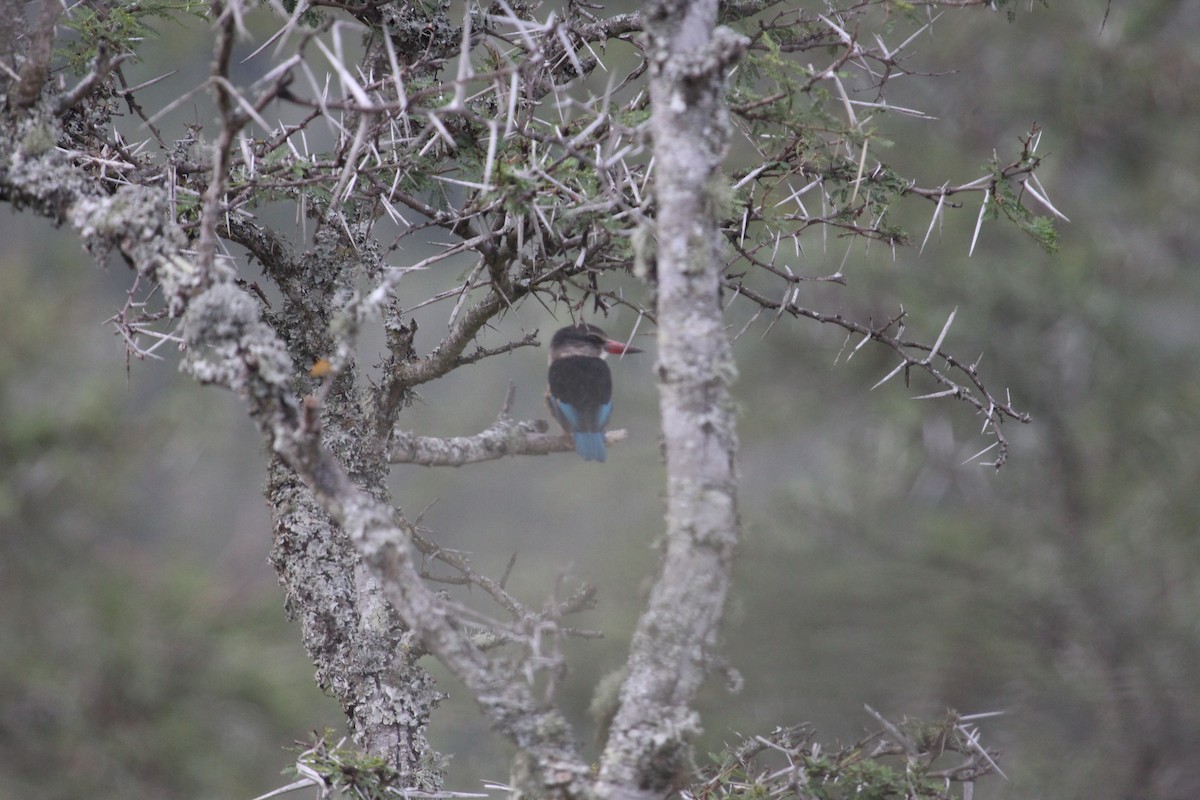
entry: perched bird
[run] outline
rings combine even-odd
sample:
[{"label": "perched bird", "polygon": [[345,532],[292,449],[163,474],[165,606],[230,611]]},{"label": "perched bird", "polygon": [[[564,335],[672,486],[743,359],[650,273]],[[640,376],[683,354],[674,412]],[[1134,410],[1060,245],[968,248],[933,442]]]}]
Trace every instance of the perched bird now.
[{"label": "perched bird", "polygon": [[595,325],[582,323],[558,329],[550,341],[547,404],[552,414],[568,434],[573,436],[576,452],[586,460],[603,462],[606,456],[604,430],[612,411],[612,382],[610,370],[602,357],[608,353],[619,354],[643,352],[639,348],[608,339],[604,331]]}]

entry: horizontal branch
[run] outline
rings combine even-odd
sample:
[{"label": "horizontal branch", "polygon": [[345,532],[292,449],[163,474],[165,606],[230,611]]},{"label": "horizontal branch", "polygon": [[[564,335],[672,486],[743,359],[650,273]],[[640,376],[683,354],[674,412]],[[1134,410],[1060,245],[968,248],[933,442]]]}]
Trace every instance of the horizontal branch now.
[{"label": "horizontal branch", "polygon": [[[1010,418],[1023,423],[1031,422],[1030,415],[1013,407],[1010,400],[1001,401],[994,397],[979,377],[975,365],[964,363],[953,356],[940,351],[939,347],[900,338],[887,333],[896,320],[878,328],[848,319],[839,314],[828,314],[808,309],[790,301],[783,302],[769,298],[746,286],[742,281],[728,278],[723,281],[724,287],[744,297],[763,308],[796,317],[805,317],[826,324],[836,325],[853,334],[857,334],[891,348],[902,360],[900,365],[875,386],[881,384],[901,371],[905,373],[906,383],[909,370],[918,369],[926,373],[947,390],[920,399],[938,396],[952,396],[969,404],[985,417],[985,427],[995,437],[998,448],[996,459],[988,464],[997,468],[1003,466],[1007,458],[1008,442],[1001,429],[1004,418]],[[978,393],[952,379],[934,364],[934,354],[952,369],[962,374]],[[914,355],[913,351],[924,354],[920,356]]]},{"label": "horizontal branch", "polygon": [[[547,432],[548,426],[544,420],[521,421],[503,418],[475,436],[445,438],[421,436],[407,432],[399,432],[394,435],[389,452],[389,461],[394,464],[405,463],[427,466],[459,466],[511,456],[539,456],[575,450],[570,436]],[[629,438],[626,429],[606,431],[606,445],[611,445]]]}]

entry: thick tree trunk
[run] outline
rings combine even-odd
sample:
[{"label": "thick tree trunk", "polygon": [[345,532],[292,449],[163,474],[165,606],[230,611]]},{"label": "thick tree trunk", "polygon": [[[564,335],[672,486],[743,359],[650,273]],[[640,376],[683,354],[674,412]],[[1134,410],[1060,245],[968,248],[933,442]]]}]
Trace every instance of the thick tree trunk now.
[{"label": "thick tree trunk", "polygon": [[736,370],[723,328],[719,297],[720,257],[713,190],[729,136],[723,100],[725,73],[744,48],[745,39],[716,25],[717,1],[699,2],[664,2],[648,5],[645,14],[653,54],[651,83],[657,211],[658,330],[660,399],[668,478],[666,551],[660,574],[634,636],[627,678],[601,766],[601,795],[618,798],[663,796],[676,786],[690,765],[690,740],[700,727],[691,703],[708,673],[730,577],[737,534],[734,416],[728,388]]}]

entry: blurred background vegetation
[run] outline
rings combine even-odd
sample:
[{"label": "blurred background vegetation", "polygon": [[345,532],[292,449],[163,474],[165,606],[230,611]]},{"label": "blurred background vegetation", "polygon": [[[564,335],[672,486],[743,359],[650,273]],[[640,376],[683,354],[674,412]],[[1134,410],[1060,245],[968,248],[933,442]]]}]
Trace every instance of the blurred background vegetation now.
[{"label": "blurred background vegetation", "polygon": [[[1005,711],[984,724],[984,742],[1001,749],[1008,780],[989,779],[977,798],[1200,798],[1200,330],[1199,226],[1200,2],[1114,4],[1093,0],[1019,9],[1014,22],[980,10],[945,15],[916,46],[913,68],[946,75],[893,82],[890,102],[935,114],[936,122],[897,117],[876,125],[895,144],[883,156],[927,185],[976,177],[997,147],[1003,159],[1035,121],[1044,128],[1042,181],[1065,214],[1059,254],[1048,255],[1011,226],[986,225],[973,257],[966,257],[978,206],[951,213],[923,251],[853,248],[844,269],[850,286],[812,284],[802,304],[862,319],[908,310],[910,338],[934,339],[951,309],[959,313],[943,349],[979,366],[993,392],[1007,388],[1034,423],[1008,429],[1012,458],[999,474],[968,458],[986,444],[968,407],[946,400],[913,402],[925,387],[893,381],[868,391],[893,365],[886,353],[865,348],[847,362],[842,333],[805,321],[760,319],[738,340],[743,542],[724,651],[746,685],[734,695],[716,678],[704,698],[705,751],[776,726],[812,721],[827,739],[854,739],[871,724],[864,701],[890,716]],[[341,722],[335,704],[320,693],[267,561],[271,530],[259,491],[266,457],[235,399],[179,377],[174,359],[125,365],[122,343],[102,323],[124,300],[130,277],[125,267],[95,268],[71,235],[27,216],[0,216],[0,693],[0,798],[250,798],[283,784],[290,742]],[[443,545],[471,551],[476,568],[498,574],[517,552],[511,588],[533,603],[548,596],[561,578],[598,584],[602,606],[577,623],[605,631],[604,641],[572,643],[566,700],[587,736],[591,688],[621,662],[662,528],[653,354],[616,363],[616,424],[632,434],[601,466],[563,454],[437,471],[407,466],[395,472],[396,497],[425,524]],[[518,382],[517,414],[540,417],[545,352],[525,349],[457,372],[426,390],[405,424],[432,435],[472,434],[492,420],[510,379]],[[473,792],[481,779],[506,780],[506,755],[449,678],[449,699],[431,734],[451,760],[447,788]],[[196,83],[208,62],[206,37],[167,23],[138,68],[151,78],[168,58]],[[811,238],[802,271],[824,275],[841,265],[847,242]],[[537,305],[506,318],[496,337],[557,324]],[[896,213],[920,242],[933,206],[914,200]],[[447,311],[438,307],[421,321],[431,342]],[[419,298],[437,276],[416,276],[402,286]],[[604,324],[617,336],[631,330],[634,319],[618,315]],[[734,305],[731,331],[746,322]]]}]

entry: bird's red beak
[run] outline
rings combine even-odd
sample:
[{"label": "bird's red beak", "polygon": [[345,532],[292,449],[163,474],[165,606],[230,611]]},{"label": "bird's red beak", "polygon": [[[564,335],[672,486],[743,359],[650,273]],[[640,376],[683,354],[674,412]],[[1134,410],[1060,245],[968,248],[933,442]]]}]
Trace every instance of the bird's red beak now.
[{"label": "bird's red beak", "polygon": [[608,353],[618,355],[630,354],[643,352],[642,349],[632,345],[613,340],[607,340],[604,345],[604,350]]}]

